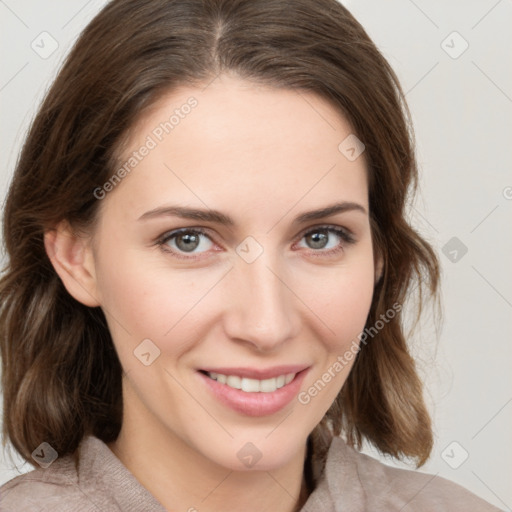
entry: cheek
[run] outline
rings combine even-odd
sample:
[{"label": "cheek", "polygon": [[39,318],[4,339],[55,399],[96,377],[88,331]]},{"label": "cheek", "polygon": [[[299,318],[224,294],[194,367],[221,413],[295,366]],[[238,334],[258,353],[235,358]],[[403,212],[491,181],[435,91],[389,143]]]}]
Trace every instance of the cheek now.
[{"label": "cheek", "polygon": [[[113,338],[117,345],[121,345],[121,350],[132,350],[145,339],[150,339],[163,351],[177,355],[185,349],[194,338],[194,334],[200,325],[199,312],[204,318],[205,310],[202,303],[209,290],[214,287],[219,278],[219,272],[171,268],[160,261],[156,263],[141,251],[120,251],[108,253],[108,246],[104,252],[109,254],[109,258],[102,258],[97,271],[97,278],[100,285],[101,302],[106,315]],[[185,325],[187,332],[182,332]]]},{"label": "cheek", "polygon": [[359,335],[364,328],[371,305],[374,288],[374,277],[373,258],[367,253],[362,252],[352,258],[357,261],[343,266],[336,270],[330,269],[326,270],[315,279],[304,280],[298,292],[317,317],[318,334],[330,353],[342,353]]},{"label": "cheek", "polygon": [[311,309],[318,313],[319,320],[315,322],[317,340],[321,340],[322,350],[317,344],[315,352],[316,368],[306,379],[297,399],[307,417],[306,421],[310,431],[318,424],[340,392],[354,364],[360,345],[359,337],[364,328],[371,305],[374,287],[373,259],[366,259],[363,255],[358,264],[340,270],[337,274],[323,280],[315,293],[310,294],[311,300]]}]

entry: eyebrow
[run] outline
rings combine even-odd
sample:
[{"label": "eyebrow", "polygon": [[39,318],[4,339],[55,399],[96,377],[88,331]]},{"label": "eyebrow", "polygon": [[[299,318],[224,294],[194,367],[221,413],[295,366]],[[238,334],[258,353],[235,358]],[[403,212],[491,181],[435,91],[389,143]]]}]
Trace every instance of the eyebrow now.
[{"label": "eyebrow", "polygon": [[[177,206],[162,206],[149,211],[140,216],[138,220],[141,221],[163,216],[176,216],[181,218],[215,223],[231,227],[235,226],[235,221],[228,215],[217,210],[207,209],[200,209]],[[361,205],[354,202],[338,202],[331,205],[318,209],[305,212],[297,216],[292,224],[298,224],[313,220],[317,220],[340,213],[352,211],[358,211],[366,215],[368,211]]]}]

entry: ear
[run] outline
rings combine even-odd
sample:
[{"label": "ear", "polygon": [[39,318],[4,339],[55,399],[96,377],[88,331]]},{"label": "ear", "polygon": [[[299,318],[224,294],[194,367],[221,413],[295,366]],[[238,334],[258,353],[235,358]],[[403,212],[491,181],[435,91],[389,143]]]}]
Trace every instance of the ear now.
[{"label": "ear", "polygon": [[47,255],[65,287],[72,297],[86,306],[95,307],[100,305],[96,291],[96,279],[93,254],[89,237],[79,235],[71,227],[67,221],[63,221],[54,228],[45,232],[44,241]]}]

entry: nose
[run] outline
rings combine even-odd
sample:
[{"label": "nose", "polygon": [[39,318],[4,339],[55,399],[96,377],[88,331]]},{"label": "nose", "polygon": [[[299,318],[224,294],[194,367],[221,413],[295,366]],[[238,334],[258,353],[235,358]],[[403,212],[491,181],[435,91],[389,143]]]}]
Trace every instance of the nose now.
[{"label": "nose", "polygon": [[249,263],[242,260],[236,262],[235,267],[228,278],[230,281],[228,285],[230,300],[226,301],[225,328],[227,336],[232,340],[245,343],[255,350],[262,352],[272,352],[278,350],[283,344],[297,336],[300,329],[300,313],[297,308],[300,301],[294,296],[292,283],[290,283],[289,273],[272,258],[264,252],[256,261]]}]

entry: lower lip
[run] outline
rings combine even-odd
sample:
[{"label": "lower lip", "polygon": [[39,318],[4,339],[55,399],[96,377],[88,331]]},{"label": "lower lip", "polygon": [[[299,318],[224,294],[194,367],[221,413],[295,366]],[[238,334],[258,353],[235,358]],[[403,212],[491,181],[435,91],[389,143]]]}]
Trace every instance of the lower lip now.
[{"label": "lower lip", "polygon": [[309,369],[306,369],[296,374],[295,378],[289,383],[273,392],[246,392],[236,389],[212,379],[201,372],[197,372],[213,394],[220,402],[238,412],[248,416],[262,416],[274,414],[282,409],[289,404],[298,393],[304,378]]}]

